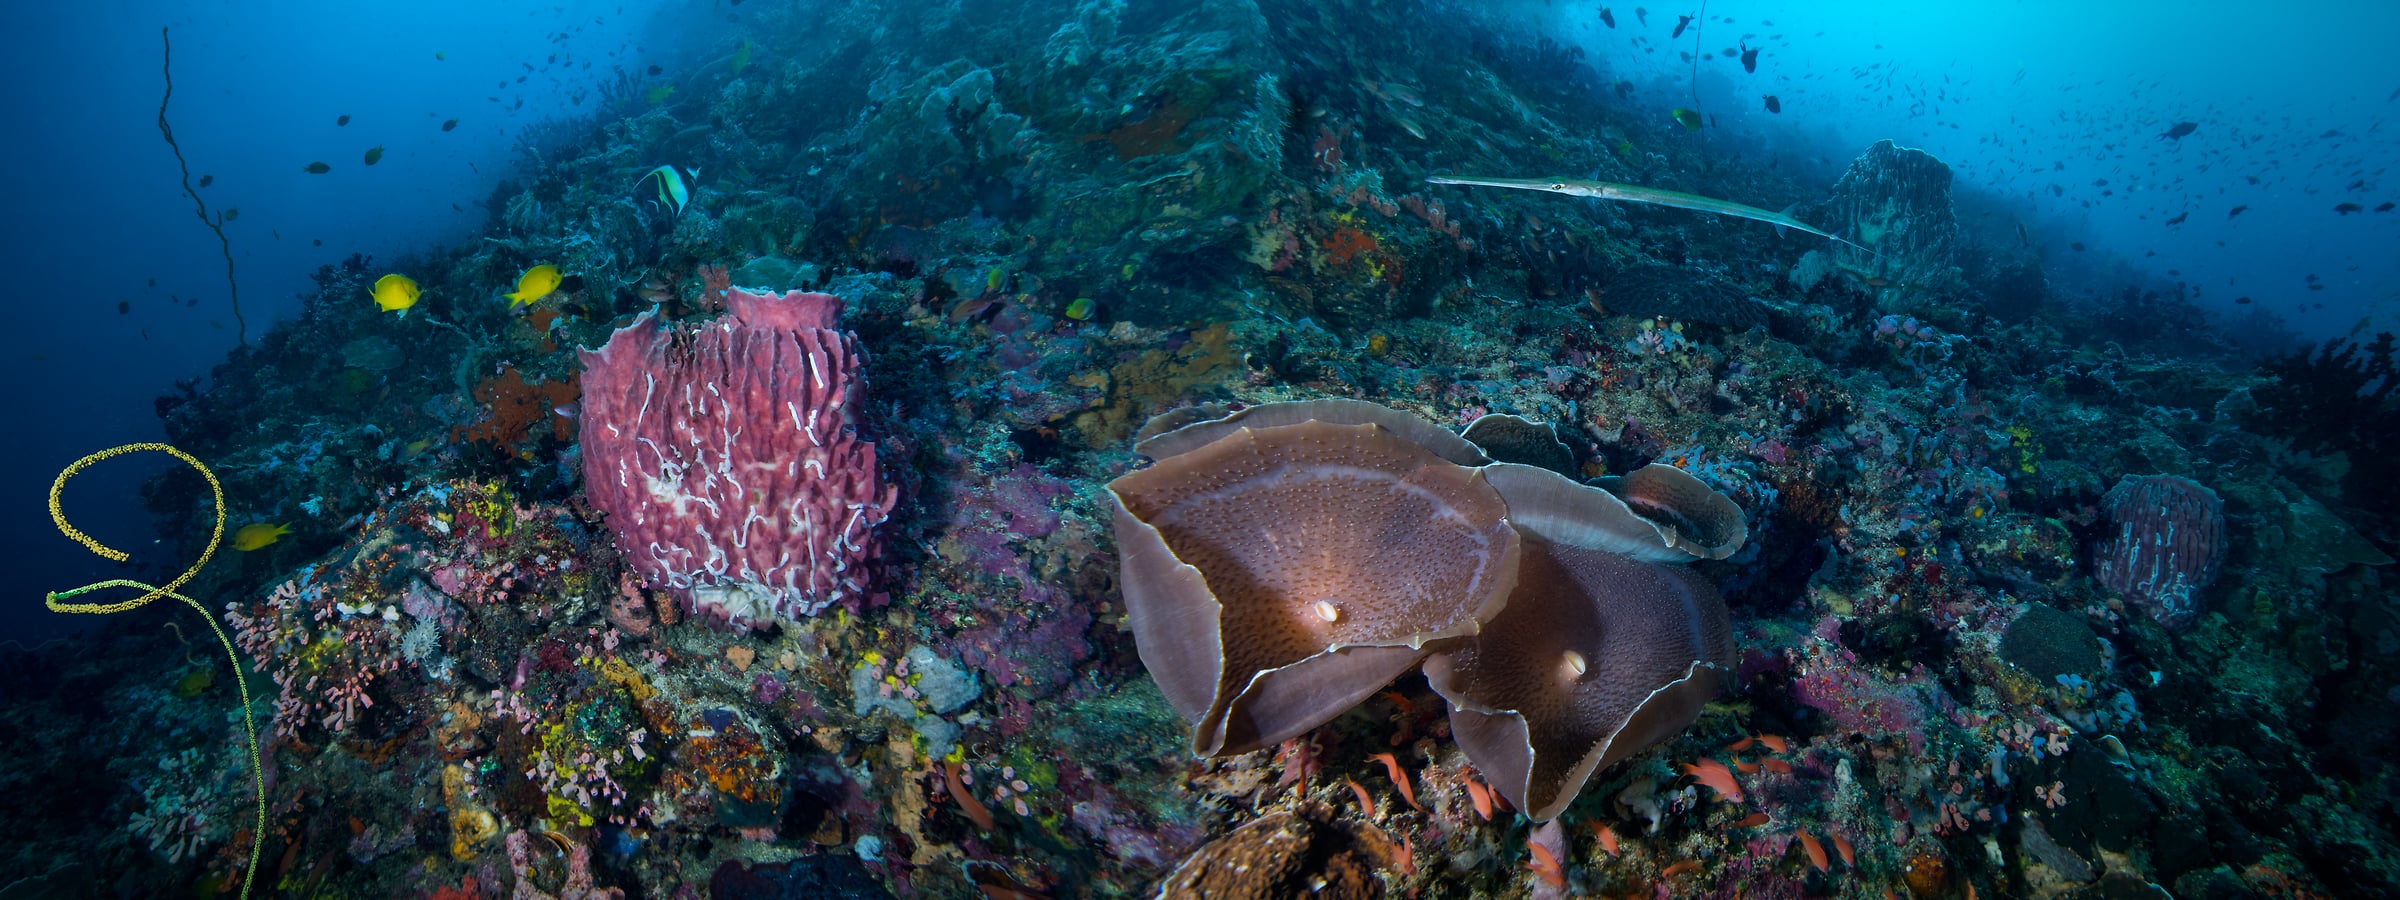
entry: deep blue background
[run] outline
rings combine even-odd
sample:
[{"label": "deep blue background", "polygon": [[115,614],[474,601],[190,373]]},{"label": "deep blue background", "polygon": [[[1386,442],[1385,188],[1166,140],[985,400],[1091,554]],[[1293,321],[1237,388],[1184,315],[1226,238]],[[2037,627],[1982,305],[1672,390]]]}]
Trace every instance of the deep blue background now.
[{"label": "deep blue background", "polygon": [[[151,401],[181,378],[203,377],[236,343],[218,240],[197,219],[156,121],[162,88],[160,27],[172,27],[174,93],[168,113],[194,177],[215,176],[203,193],[213,209],[239,209],[228,225],[250,338],[294,311],[314,269],[360,252],[382,259],[475,239],[488,193],[511,169],[516,135],[539,120],[582,113],[618,65],[637,70],[673,59],[666,45],[687,27],[677,17],[710,17],[712,4],[423,2],[373,4],[282,1],[240,3],[0,4],[0,74],[13,140],[0,143],[11,186],[4,242],[9,320],[0,337],[16,425],[0,453],[0,540],[9,561],[9,590],[0,599],[0,638],[32,639],[92,623],[44,610],[40,594],[116,575],[120,571],[54,532],[42,500],[56,471],[80,455],[120,443],[162,438]],[[138,558],[153,538],[134,491],[142,476],[172,462],[150,454],[92,470],[71,483],[68,508],[77,525]],[[382,144],[386,154],[373,168],[362,165],[365,151]],[[302,171],[315,160],[333,166],[322,176]],[[158,560],[174,572],[186,561]]]},{"label": "deep blue background", "polygon": [[[2229,313],[2245,295],[2308,337],[2343,336],[2369,315],[2375,330],[2400,328],[2400,212],[2370,211],[2400,195],[2400,4],[2386,0],[2276,4],[2236,2],[1712,2],[1679,41],[1668,39],[1680,15],[1698,13],[1699,3],[1630,2],[1555,4],[1515,0],[1521,12],[1638,86],[1636,99],[1659,110],[1695,104],[1718,125],[1686,137],[1780,162],[1828,184],[1865,147],[1882,137],[1930,152],[1954,167],[1958,190],[2007,198],[2041,247],[2054,290],[2110,292],[2129,282],[2192,284],[2203,307]],[[1755,74],[1721,51],[1760,48]],[[2199,128],[2179,141],[2159,136],[2184,120]],[[1969,227],[2013,231],[2013,223],[1968,221]],[[2345,201],[2367,210],[2344,216],[2333,209]],[[1765,111],[1766,95],[1779,97],[1781,114]],[[2309,291],[2307,275],[2319,275],[2326,288]],[[1617,27],[1600,22],[1605,6]]]}]

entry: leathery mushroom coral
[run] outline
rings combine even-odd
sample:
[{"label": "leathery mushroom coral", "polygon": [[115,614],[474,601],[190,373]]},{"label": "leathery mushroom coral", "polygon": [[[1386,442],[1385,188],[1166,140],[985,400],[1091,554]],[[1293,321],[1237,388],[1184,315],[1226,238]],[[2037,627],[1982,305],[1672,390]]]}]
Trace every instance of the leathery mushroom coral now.
[{"label": "leathery mushroom coral", "polygon": [[1430,683],[1448,700],[1459,746],[1517,807],[1542,822],[1564,810],[1593,773],[1681,732],[1715,693],[1731,657],[1729,616],[1713,584],[1664,563],[1728,557],[1747,540],[1739,506],[1678,468],[1656,465],[1590,486],[1534,466],[1495,462],[1473,443],[1416,416],[1359,400],[1317,400],[1263,405],[1216,417],[1185,410],[1159,416],[1135,446],[1158,463],[1112,482],[1128,614],[1143,661],[1172,704],[1194,725],[1193,751],[1204,756],[1247,752],[1315,729],[1422,661]]},{"label": "leathery mushroom coral", "polygon": [[1610,552],[1528,540],[1516,587],[1502,613],[1465,646],[1431,656],[1423,663],[1427,681],[1449,701],[1452,736],[1500,792],[1535,821],[1548,821],[1566,808],[1592,774],[1682,731],[1716,693],[1733,657],[1729,616],[1713,585],[1681,569],[1653,564]]},{"label": "leathery mushroom coral", "polygon": [[1472,634],[1498,610],[1514,579],[1520,542],[1499,496],[1475,469],[1450,462],[1378,424],[1307,420],[1289,424],[1243,425],[1110,483],[1118,504],[1114,520],[1129,618],[1141,655],[1169,701],[1193,725],[1193,751],[1204,756],[1246,752],[1297,736],[1337,716],[1418,663],[1430,641]]}]

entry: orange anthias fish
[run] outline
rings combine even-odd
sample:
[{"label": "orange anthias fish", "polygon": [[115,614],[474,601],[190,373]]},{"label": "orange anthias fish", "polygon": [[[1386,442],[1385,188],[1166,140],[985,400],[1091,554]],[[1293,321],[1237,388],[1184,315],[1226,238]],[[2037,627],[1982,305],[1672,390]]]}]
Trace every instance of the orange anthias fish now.
[{"label": "orange anthias fish", "polygon": [[985,832],[993,831],[997,825],[990,811],[970,793],[961,776],[958,764],[954,762],[944,762],[944,773],[948,790],[953,800],[976,827]]},{"label": "orange anthias fish", "polygon": [[1344,782],[1352,790],[1362,809],[1370,819],[1380,818],[1377,806],[1367,790],[1353,779],[1345,777]]},{"label": "orange anthias fish", "polygon": [[1725,764],[1711,758],[1703,758],[1698,763],[1681,765],[1683,773],[1693,776],[1699,783],[1716,791],[1721,798],[1734,802],[1742,802],[1744,798],[1741,789],[1732,772]]},{"label": "orange anthias fish", "polygon": [[1544,845],[1529,840],[1528,844],[1532,857],[1525,866],[1534,872],[1553,888],[1563,888],[1567,885],[1563,868],[1553,853]]},{"label": "orange anthias fish", "polygon": [[1410,778],[1398,763],[1393,754],[1387,752],[1371,755],[1370,759],[1380,761],[1385,767],[1388,775],[1395,785],[1401,797],[1414,809],[1423,809],[1415,799]]},{"label": "orange anthias fish", "polygon": [[1812,866],[1820,872],[1829,871],[1829,861],[1823,846],[1811,835],[1805,831],[1801,831],[1796,833]]},{"label": "orange anthias fish", "polygon": [[1487,821],[1492,819],[1494,803],[1489,789],[1471,775],[1462,778],[1463,785],[1470,797],[1473,806],[1481,818]]},{"label": "orange anthias fish", "polygon": [[1602,850],[1611,857],[1618,855],[1620,846],[1618,837],[1610,826],[1594,822],[1585,822],[1586,826],[1594,833]]}]

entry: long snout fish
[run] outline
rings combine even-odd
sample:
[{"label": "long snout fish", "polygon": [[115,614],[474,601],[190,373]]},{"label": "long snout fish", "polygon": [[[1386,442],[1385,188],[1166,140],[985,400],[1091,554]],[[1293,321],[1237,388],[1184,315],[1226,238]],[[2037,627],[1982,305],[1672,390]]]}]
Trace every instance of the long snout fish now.
[{"label": "long snout fish", "polygon": [[1558,178],[1494,178],[1434,176],[1426,179],[1428,183],[1495,187],[1543,191],[1573,196],[1666,206],[1739,217],[1803,231],[1871,253],[1869,248],[1806,224],[1787,214],[1719,199],[1681,192],[1601,181]]}]

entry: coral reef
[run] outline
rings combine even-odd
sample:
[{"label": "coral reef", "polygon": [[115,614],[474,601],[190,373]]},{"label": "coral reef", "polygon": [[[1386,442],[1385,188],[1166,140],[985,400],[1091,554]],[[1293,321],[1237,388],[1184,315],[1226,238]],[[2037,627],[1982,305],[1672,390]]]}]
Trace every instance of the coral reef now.
[{"label": "coral reef", "polygon": [[[1477,3],[1039,1],[993,6],[721,4],[646,72],[629,68],[565,119],[528,131],[477,239],[400,258],[327,264],[292,316],[156,403],[168,439],[216,473],[228,521],[290,526],[277,542],[218,558],[178,586],[240,636],[242,678],[225,677],[202,636],[112,615],[89,640],[0,651],[1,869],[38,894],[223,895],[245,879],[298,896],[1123,897],[1179,886],[1400,896],[2292,896],[2393,893],[2394,694],[2392,341],[2357,339],[2250,362],[2280,334],[2271,318],[2212,320],[2184,288],[2134,283],[2085,298],[1999,219],[1957,214],[1941,162],[1891,145],[1868,148],[1838,185],[1795,178],[1623,100],[1601,61]],[[1400,598],[1412,573],[1464,583],[1458,560],[1409,550],[1434,520],[1373,489],[1303,493],[1304,476],[1364,467],[1367,432],[1386,487],[1417,471],[1478,497],[1475,535],[1614,555],[1529,578],[1520,551],[1508,591],[1372,635],[1399,663],[1303,686],[1337,695],[1262,730],[1247,675],[1341,653],[1335,631]],[[1630,694],[1609,667],[1641,662],[1556,621],[1637,606],[1689,620],[1685,686],[1601,745]],[[1424,183],[1447,173],[1545,171],[1783,209],[1873,252],[1691,210]],[[1226,486],[1268,482],[1242,447],[1305,458],[1228,536],[1197,541],[1131,490],[1217,453]],[[142,482],[169,570],[203,554],[220,491],[180,468]],[[2124,479],[2186,478],[2219,498],[2173,541],[2222,532],[2222,555],[2161,554]],[[259,672],[264,820],[254,824],[237,705]],[[761,328],[740,285],[798,291],[815,316]],[[1303,520],[1347,542],[1323,564],[1270,553]],[[1292,577],[1296,596],[1223,584],[1222,565],[1256,559]],[[1157,585],[1198,581],[1227,604],[1156,618]],[[399,272],[425,289],[406,318],[376,310],[367,286]],[[1202,614],[1259,598],[1284,603],[1249,639]],[[530,308],[504,298],[521,272],[546,262],[564,278]],[[1591,604],[1638,581],[1640,605]],[[737,349],[784,354],[735,372]]]}]

